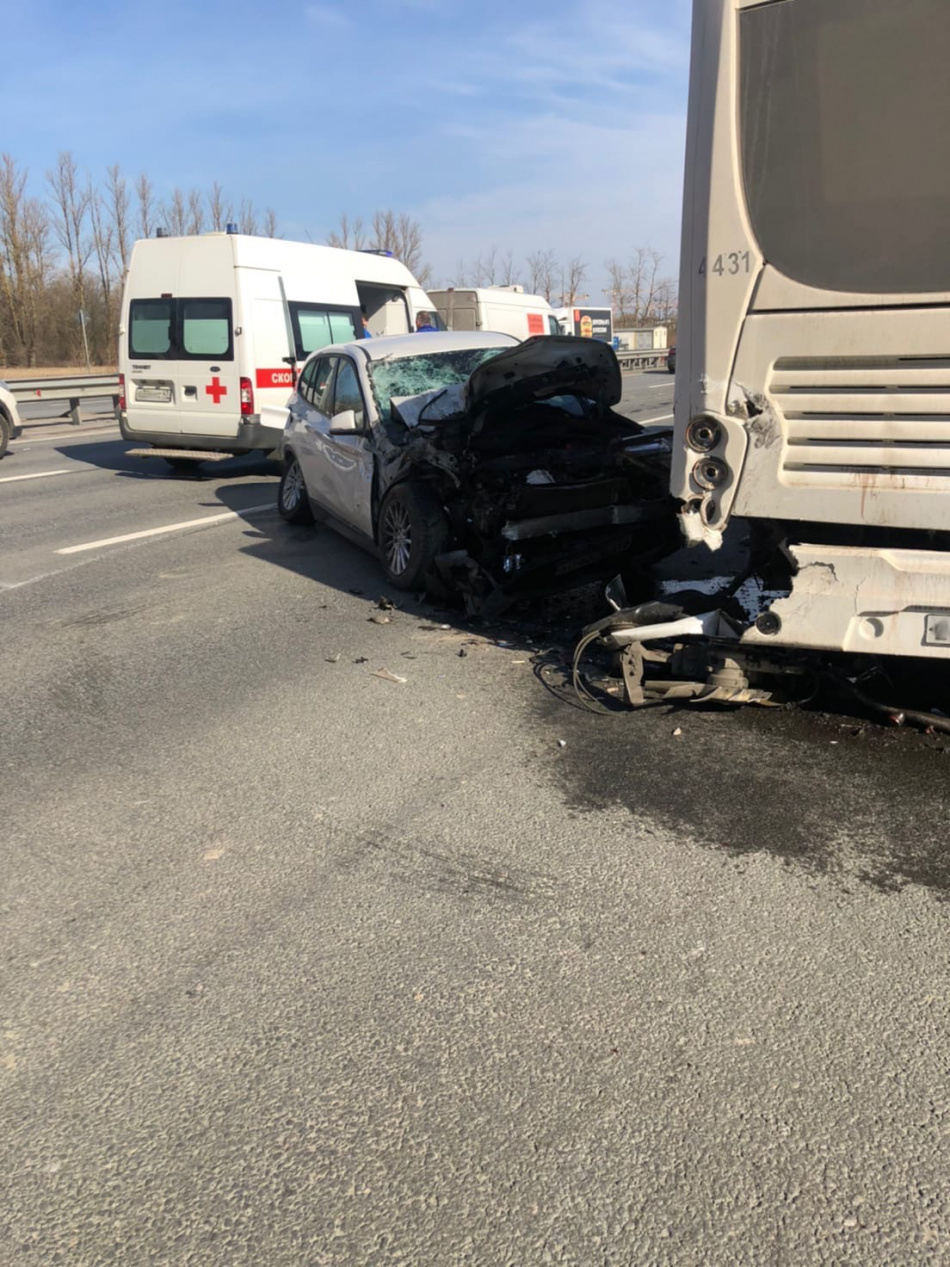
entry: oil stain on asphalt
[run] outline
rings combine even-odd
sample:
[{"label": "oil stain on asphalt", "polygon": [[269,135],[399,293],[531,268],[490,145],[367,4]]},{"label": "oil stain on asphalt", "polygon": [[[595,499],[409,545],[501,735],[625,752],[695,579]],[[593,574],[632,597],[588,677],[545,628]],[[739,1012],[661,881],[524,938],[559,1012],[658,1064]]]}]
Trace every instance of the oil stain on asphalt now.
[{"label": "oil stain on asphalt", "polygon": [[950,770],[950,743],[914,732],[890,730],[846,717],[768,709],[709,711],[663,708],[600,717],[570,706],[571,699],[546,695],[539,706],[546,729],[567,741],[551,758],[569,806],[585,813],[623,806],[636,818],[656,821],[693,840],[739,859],[765,852],[812,875],[865,883],[883,892],[898,892],[909,885],[923,886],[941,899],[950,899],[950,840],[946,812]]}]

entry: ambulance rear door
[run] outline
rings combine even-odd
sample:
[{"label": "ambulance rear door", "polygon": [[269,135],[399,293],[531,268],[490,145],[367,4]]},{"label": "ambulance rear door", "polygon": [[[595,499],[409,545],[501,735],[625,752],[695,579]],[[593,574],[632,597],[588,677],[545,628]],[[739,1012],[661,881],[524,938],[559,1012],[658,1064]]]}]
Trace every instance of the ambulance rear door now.
[{"label": "ambulance rear door", "polygon": [[181,429],[183,435],[233,437],[237,434],[240,417],[240,379],[235,348],[234,302],[231,296],[180,297],[178,301],[178,362],[176,367],[179,381]]}]

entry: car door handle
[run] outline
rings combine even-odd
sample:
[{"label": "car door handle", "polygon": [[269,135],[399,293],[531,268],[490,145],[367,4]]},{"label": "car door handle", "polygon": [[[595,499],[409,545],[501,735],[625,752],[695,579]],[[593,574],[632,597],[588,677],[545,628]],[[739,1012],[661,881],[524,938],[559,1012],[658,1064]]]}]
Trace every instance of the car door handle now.
[{"label": "car door handle", "polygon": [[197,386],[184,386],[184,394],[186,398],[197,399]]}]

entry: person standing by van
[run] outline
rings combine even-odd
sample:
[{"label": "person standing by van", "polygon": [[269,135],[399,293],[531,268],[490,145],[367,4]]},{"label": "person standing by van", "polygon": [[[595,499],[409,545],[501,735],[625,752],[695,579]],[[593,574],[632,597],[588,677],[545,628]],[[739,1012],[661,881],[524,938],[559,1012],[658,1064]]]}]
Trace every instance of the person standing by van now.
[{"label": "person standing by van", "polygon": [[372,333],[369,327],[366,306],[361,304],[361,314],[363,338],[373,338]]},{"label": "person standing by van", "polygon": [[432,324],[432,314],[426,311],[420,311],[416,317],[416,333],[429,332],[437,332],[436,326]]}]

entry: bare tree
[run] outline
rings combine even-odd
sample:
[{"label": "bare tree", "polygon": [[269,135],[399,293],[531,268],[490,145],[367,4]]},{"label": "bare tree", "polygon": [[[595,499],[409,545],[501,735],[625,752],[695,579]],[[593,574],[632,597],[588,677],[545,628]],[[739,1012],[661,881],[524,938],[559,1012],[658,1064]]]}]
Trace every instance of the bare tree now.
[{"label": "bare tree", "polygon": [[86,192],[88,203],[93,252],[98,270],[98,275],[103,295],[108,302],[112,287],[113,226],[104,200],[90,180]]},{"label": "bare tree", "polygon": [[263,231],[263,235],[269,238],[275,238],[279,236],[277,230],[278,229],[276,211],[272,208],[266,208],[265,213]]},{"label": "bare tree", "polygon": [[118,163],[107,168],[106,187],[106,194],[112,230],[113,264],[120,276],[124,274],[128,264],[130,228],[129,218],[130,210],[130,198],[127,183],[121,173]]},{"label": "bare tree", "polygon": [[497,247],[493,244],[482,258],[480,255],[479,259],[481,278],[477,284],[491,286],[497,284],[499,267]]},{"label": "bare tree", "polygon": [[193,189],[188,193],[187,208],[187,232],[192,235],[197,235],[203,232],[205,221],[204,199],[200,190]]},{"label": "bare tree", "polygon": [[[54,223],[55,232],[66,254],[74,308],[73,319],[77,320],[85,312],[87,267],[92,248],[87,232],[87,222],[89,210],[90,188],[80,186],[78,166],[70,152],[60,152],[56,167],[47,176],[57,214]],[[77,353],[79,344],[78,327],[71,342]]]},{"label": "bare tree", "polygon": [[635,325],[640,326],[649,324],[653,318],[653,311],[656,300],[659,270],[663,256],[653,247],[638,247],[628,265],[628,275],[631,298],[631,307]]},{"label": "bare tree", "polygon": [[611,299],[611,303],[620,325],[624,324],[630,302],[630,293],[628,283],[627,268],[623,263],[611,257],[605,264],[610,280],[609,294]]},{"label": "bare tree", "polygon": [[170,200],[161,206],[161,214],[166,231],[173,236],[185,236],[188,232],[188,212],[186,196],[180,187],[176,186],[173,190]]},{"label": "bare tree", "polygon": [[573,306],[581,297],[581,287],[587,275],[587,266],[580,256],[575,256],[568,262],[566,274],[562,273],[562,284],[561,307]]},{"label": "bare tree", "polygon": [[215,180],[208,195],[208,210],[213,231],[222,232],[233,218],[233,210],[232,205],[226,197],[221,184]]},{"label": "bare tree", "polygon": [[135,189],[138,205],[138,225],[140,236],[144,238],[149,238],[155,225],[155,207],[153,186],[146,174],[142,172],[136,180]]},{"label": "bare tree", "polygon": [[429,267],[422,262],[422,236],[421,227],[417,221],[406,213],[395,214],[391,209],[379,209],[374,212],[372,224],[373,245],[378,249],[391,251],[395,257],[401,260],[423,286],[427,283],[430,273]]},{"label": "bare tree", "polygon": [[450,281],[451,285],[457,287],[502,285],[507,287],[518,283],[513,253],[510,249],[502,255],[494,244],[487,252],[479,254],[471,264],[462,257],[457,262],[454,275]]},{"label": "bare tree", "polygon": [[464,288],[469,285],[470,268],[466,261],[460,257],[456,264],[454,275],[450,279],[448,284],[452,287]]},{"label": "bare tree", "polygon": [[18,172],[12,156],[5,154],[0,159],[0,356],[5,349],[8,356],[27,366],[36,365],[39,303],[47,282],[50,265],[49,222],[45,208],[36,200],[26,196],[27,172]]},{"label": "bare tree", "polygon": [[241,201],[238,222],[241,234],[255,235],[259,233],[257,214],[250,199],[244,197]]},{"label": "bare tree", "polygon": [[336,248],[361,250],[367,245],[366,230],[362,216],[357,216],[352,219],[344,212],[340,217],[337,228],[330,231],[327,237],[327,244]]},{"label": "bare tree", "polygon": [[549,303],[554,290],[556,269],[556,260],[553,250],[539,250],[528,256],[527,261],[528,275],[530,280],[529,287],[530,293],[543,295]]}]

